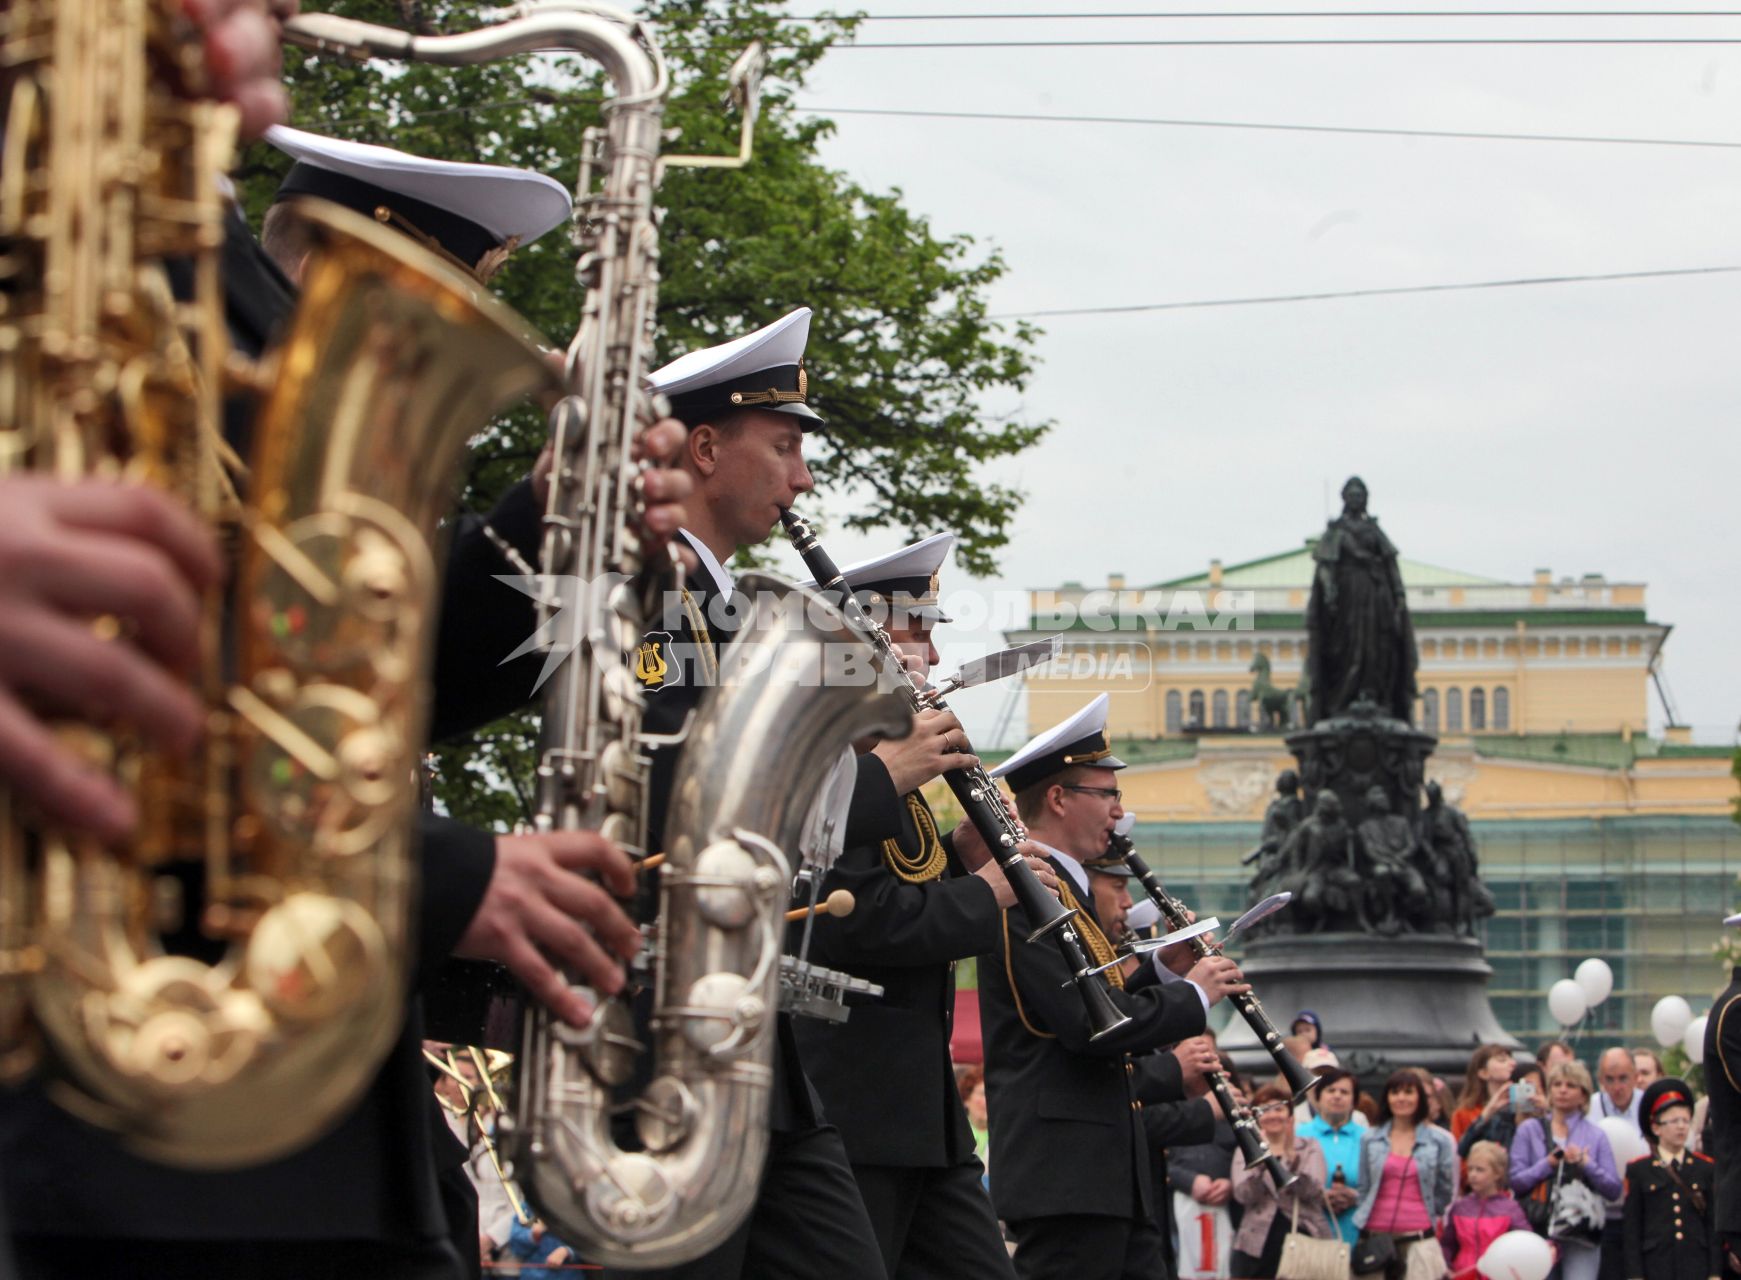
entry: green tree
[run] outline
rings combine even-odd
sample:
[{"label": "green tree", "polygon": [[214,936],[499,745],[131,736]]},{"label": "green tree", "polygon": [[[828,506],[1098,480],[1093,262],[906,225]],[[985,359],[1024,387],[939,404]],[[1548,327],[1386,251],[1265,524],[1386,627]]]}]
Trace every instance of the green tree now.
[{"label": "green tree", "polygon": [[[818,158],[832,124],[794,110],[794,97],[829,46],[852,37],[851,16],[810,23],[787,22],[767,0],[652,0],[645,10],[671,65],[667,152],[729,154],[737,147],[739,120],[721,107],[729,64],[752,39],[771,52],[751,163],[744,171],[672,168],[662,184],[661,279],[655,363],[771,321],[799,303],[815,309],[807,358],[815,403],[830,425],[812,438],[813,472],[852,528],[894,527],[910,538],[942,528],[955,531],[960,565],[972,572],[990,572],[1022,493],[981,479],[981,464],[1025,450],[1043,435],[1046,423],[990,419],[979,406],[985,392],[1025,389],[1037,330],[988,320],[985,294],[1007,269],[1001,255],[964,235],[941,234],[903,205],[900,191],[872,192]],[[574,181],[584,129],[598,122],[607,87],[591,65],[578,58],[524,58],[466,68],[362,64],[290,50],[286,55],[295,124],[313,131],[449,159],[520,165]],[[531,753],[524,723],[514,719],[441,753],[439,793],[455,816],[493,826],[518,813],[521,802],[501,783],[530,778]],[[567,341],[579,312],[570,245],[559,233],[516,252],[491,287],[555,341]],[[542,415],[522,409],[475,440],[464,495],[467,505],[484,510],[526,469],[543,441]],[[430,34],[474,28],[478,7],[435,0],[331,0],[324,11]],[[249,150],[237,178],[245,206],[257,225],[289,161],[264,143]]]}]

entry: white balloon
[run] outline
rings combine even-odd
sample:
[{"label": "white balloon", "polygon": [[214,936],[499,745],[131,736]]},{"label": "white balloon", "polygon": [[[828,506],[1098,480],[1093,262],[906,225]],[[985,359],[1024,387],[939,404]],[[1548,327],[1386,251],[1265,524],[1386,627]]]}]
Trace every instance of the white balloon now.
[{"label": "white balloon", "polygon": [[1705,1034],[1708,1020],[1706,1015],[1702,1015],[1689,1022],[1683,1038],[1683,1046],[1690,1061],[1695,1065],[1703,1065],[1705,1050]]},{"label": "white balloon", "polygon": [[1654,1007],[1651,1014],[1651,1025],[1652,1031],[1660,1046],[1667,1048],[1681,1040],[1692,1018],[1692,1012],[1687,1001],[1677,994],[1661,998]]},{"label": "white balloon", "polygon": [[1573,979],[1560,979],[1549,989],[1547,1000],[1549,1010],[1557,1022],[1564,1026],[1576,1024],[1586,1013],[1588,1005],[1584,989]]},{"label": "white balloon", "polygon": [[1612,969],[1603,959],[1589,958],[1580,963],[1575,971],[1574,979],[1586,994],[1588,1007],[1593,1009],[1603,1003],[1613,991],[1614,979]]},{"label": "white balloon", "polygon": [[1648,1153],[1647,1143],[1638,1130],[1634,1128],[1628,1118],[1621,1116],[1608,1116],[1599,1121],[1598,1125],[1608,1138],[1616,1167],[1622,1169],[1633,1160]]},{"label": "white balloon", "polygon": [[1545,1280],[1553,1266],[1553,1254],[1547,1240],[1531,1231],[1512,1230],[1495,1238],[1477,1262],[1477,1270],[1489,1280]]}]

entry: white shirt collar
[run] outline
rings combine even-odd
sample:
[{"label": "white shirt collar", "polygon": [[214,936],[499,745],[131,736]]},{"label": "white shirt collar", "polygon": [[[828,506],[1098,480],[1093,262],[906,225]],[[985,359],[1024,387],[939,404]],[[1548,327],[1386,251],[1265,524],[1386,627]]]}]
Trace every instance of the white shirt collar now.
[{"label": "white shirt collar", "polygon": [[1091,890],[1086,871],[1079,860],[1041,841],[1034,841],[1043,849],[1063,865],[1082,895],[1091,895]]},{"label": "white shirt collar", "polygon": [[731,595],[734,589],[734,580],[707,546],[697,537],[684,528],[679,531],[694,551],[702,568],[708,574],[721,595]]}]

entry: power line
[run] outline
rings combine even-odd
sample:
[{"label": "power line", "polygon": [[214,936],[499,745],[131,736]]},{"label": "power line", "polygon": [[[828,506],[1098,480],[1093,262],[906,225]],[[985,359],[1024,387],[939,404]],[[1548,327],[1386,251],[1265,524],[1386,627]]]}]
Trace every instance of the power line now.
[{"label": "power line", "polygon": [[1741,264],[1690,268],[1595,274],[1516,278],[1499,280],[1266,296],[1093,307],[1048,309],[996,314],[985,317],[994,320],[1029,319],[1167,311],[1224,307],[1281,304],[1359,298],[1599,282],[1708,275],[1741,272]]},{"label": "power line", "polygon": [[[875,14],[844,15],[834,14],[790,15],[781,20],[794,22],[873,21],[1128,20],[1170,20],[1325,19],[1358,18],[1402,19],[1415,18],[1444,19],[1477,18],[1489,19],[1600,18],[1741,18],[1741,11],[1591,10],[1499,10],[1477,11],[1419,10],[1340,10],[1336,11],[1246,11],[1240,12],[1184,11]],[[734,20],[724,17],[704,19],[704,25],[727,25]]]},{"label": "power line", "polygon": [[827,116],[848,115],[1051,123],[1069,123],[1319,133],[1420,138],[1601,144],[1732,149],[1741,149],[1741,141],[1702,140],[1414,129],[1137,117],[927,110],[887,108],[844,108],[794,103],[794,109]]},{"label": "power line", "polygon": [[[1060,40],[839,42],[828,45],[828,52],[851,50],[1144,48],[1266,47],[1539,46],[1717,46],[1741,44],[1741,37],[1427,37],[1423,38],[1381,38]],[[727,51],[738,46],[721,44],[666,45],[688,51]],[[772,42],[765,47],[782,50],[809,48],[814,46]]]}]

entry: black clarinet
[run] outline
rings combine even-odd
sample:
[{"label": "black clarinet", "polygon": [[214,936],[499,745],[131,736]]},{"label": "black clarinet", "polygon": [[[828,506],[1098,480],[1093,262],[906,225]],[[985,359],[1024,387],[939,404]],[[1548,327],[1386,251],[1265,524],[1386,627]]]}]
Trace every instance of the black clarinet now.
[{"label": "black clarinet", "polygon": [[[1248,992],[1227,997],[1273,1059],[1278,1070],[1287,1081],[1295,1101],[1301,1100],[1317,1080],[1288,1051],[1279,1032],[1254,994]],[[1123,860],[1154,902],[1170,930],[1184,930],[1192,924],[1187,908],[1181,901],[1168,894],[1153,872],[1135,850],[1134,843],[1128,835],[1114,832],[1109,847],[1111,854]],[[1221,946],[1207,941],[1200,933],[1187,943],[1199,958],[1223,954]]]},{"label": "black clarinet", "polygon": [[[943,777],[973,826],[992,852],[1027,919],[1035,926],[1028,936],[1029,943],[1051,934],[1063,955],[1093,1027],[1090,1039],[1099,1039],[1129,1022],[1131,1018],[1116,1007],[1086,952],[1072,920],[1074,914],[1042,885],[1017,847],[1027,836],[1005,807],[995,783],[980,764],[945,772]],[[806,521],[785,508],[780,515],[786,533],[824,595],[840,608],[850,624],[872,644],[881,667],[914,711],[948,710],[942,698],[923,688],[908,670],[888,633],[865,613],[838,569]]]}]

